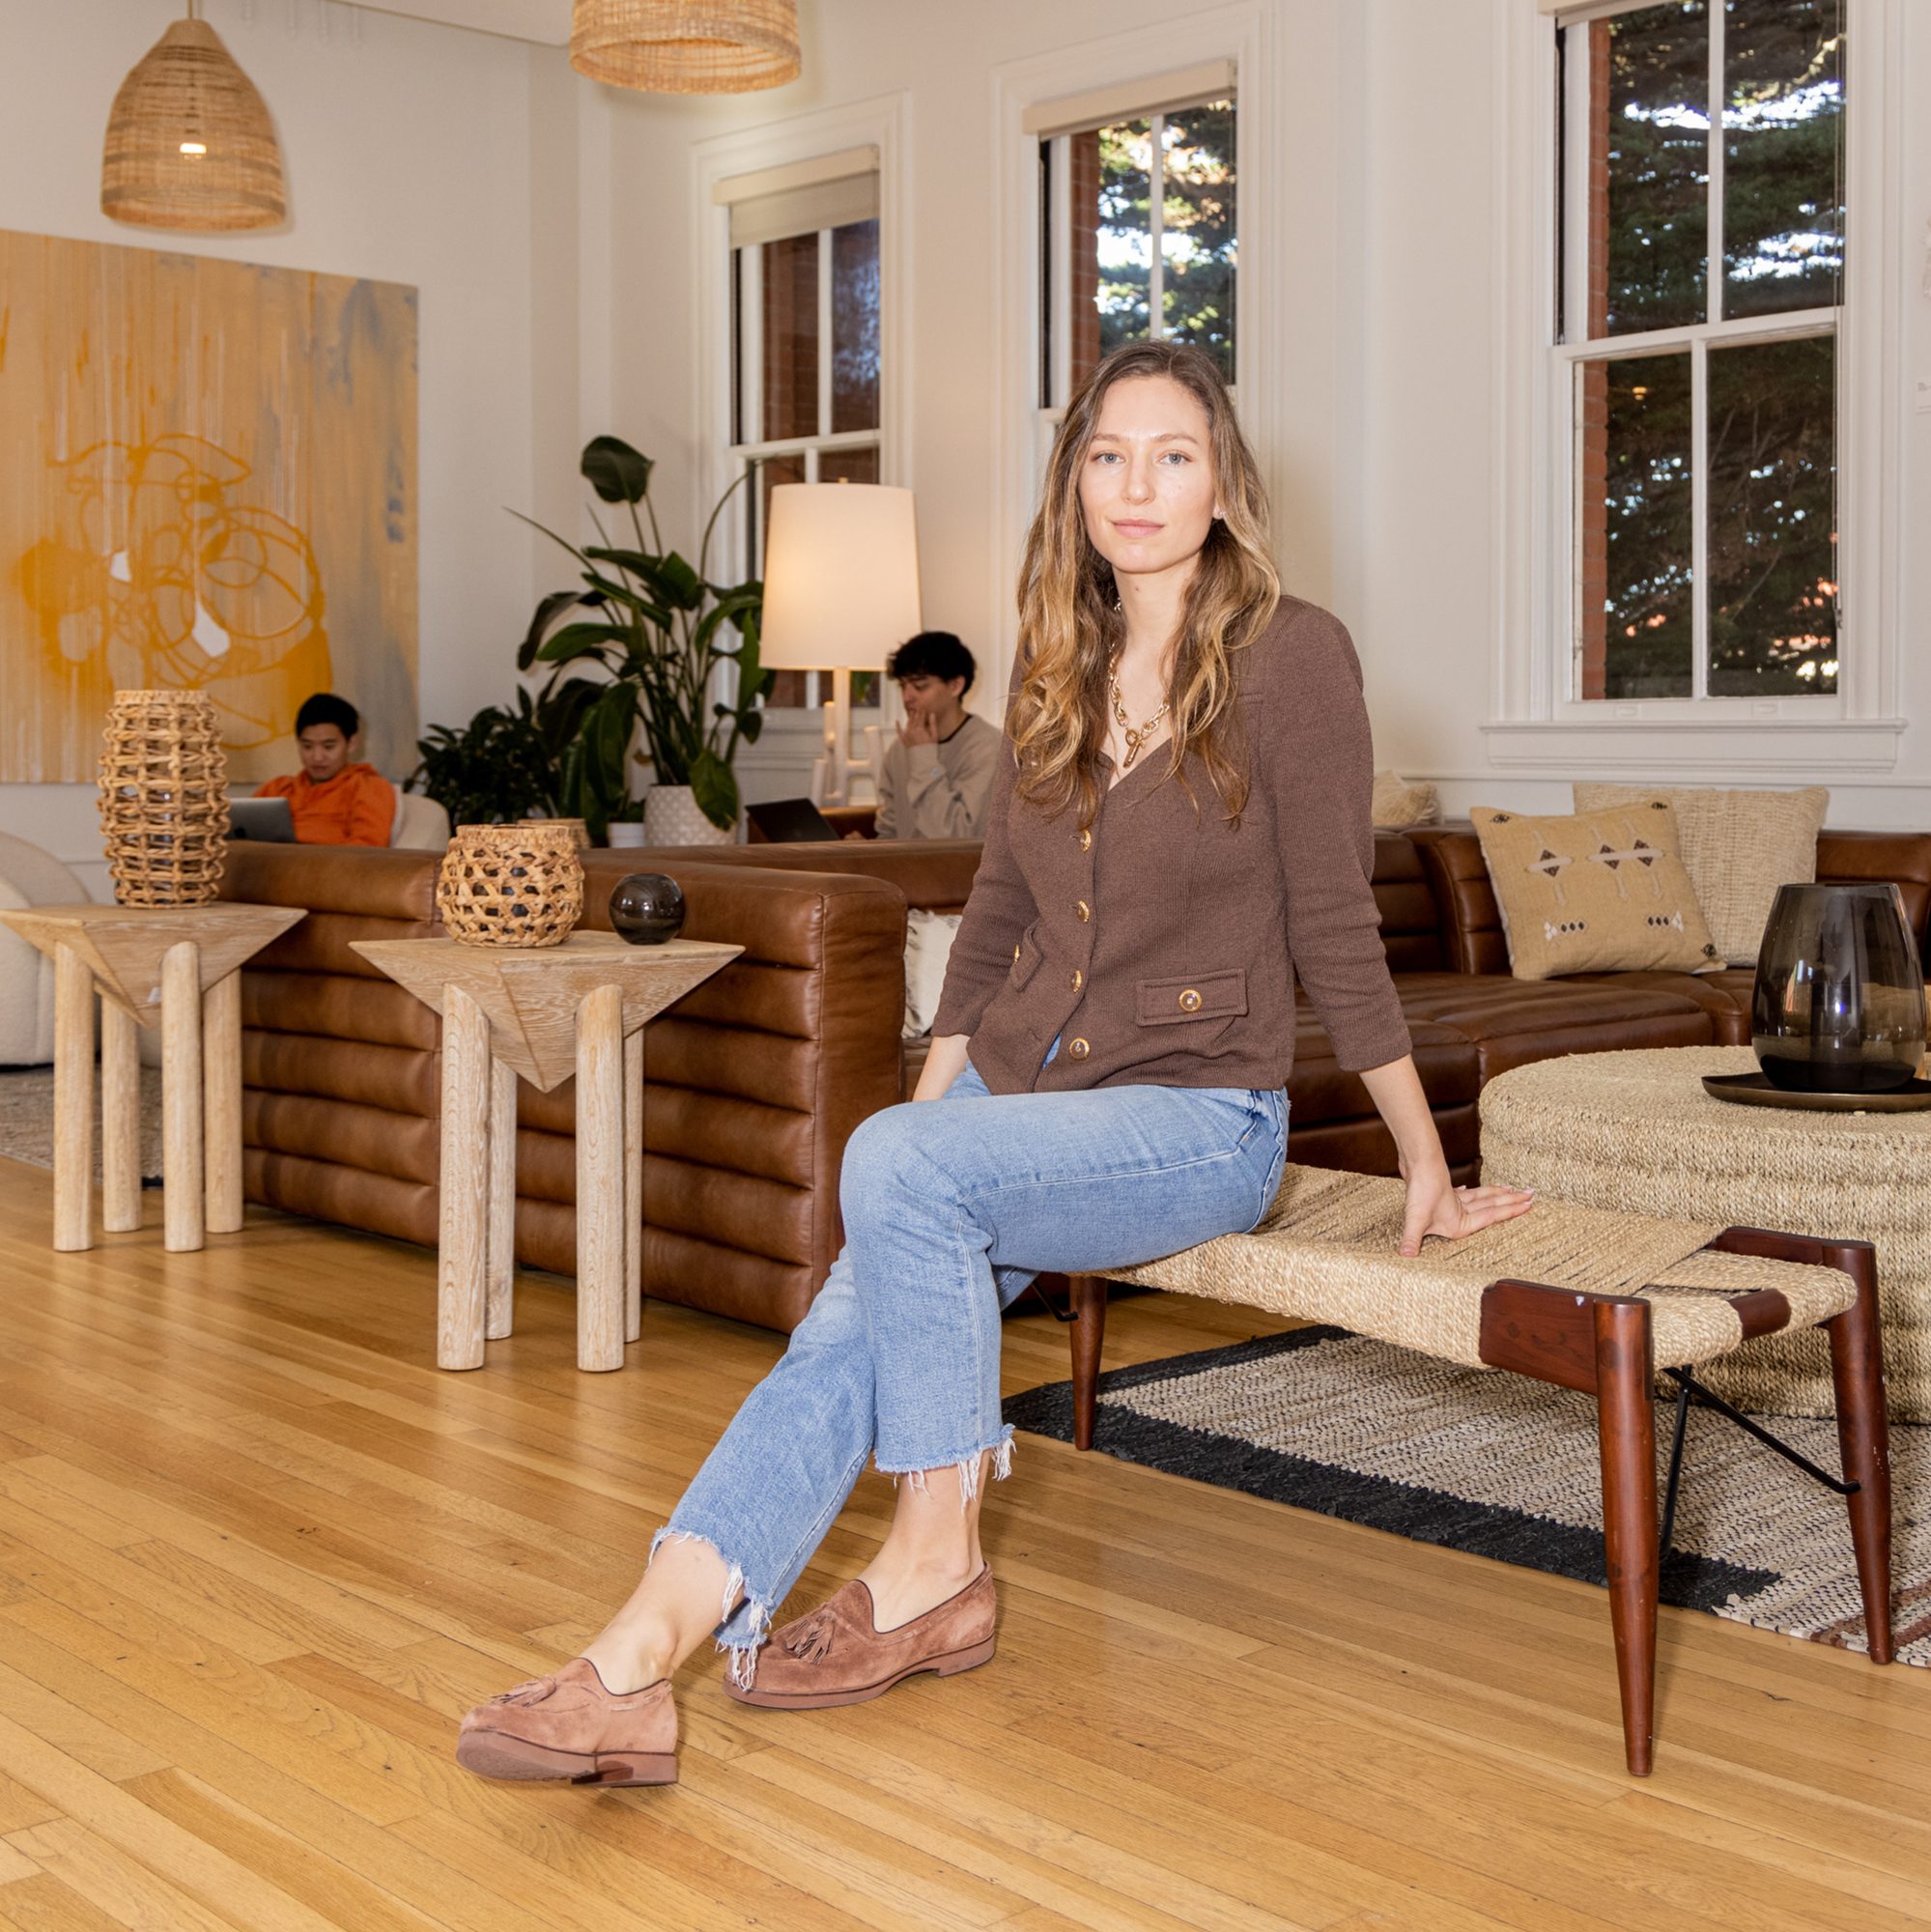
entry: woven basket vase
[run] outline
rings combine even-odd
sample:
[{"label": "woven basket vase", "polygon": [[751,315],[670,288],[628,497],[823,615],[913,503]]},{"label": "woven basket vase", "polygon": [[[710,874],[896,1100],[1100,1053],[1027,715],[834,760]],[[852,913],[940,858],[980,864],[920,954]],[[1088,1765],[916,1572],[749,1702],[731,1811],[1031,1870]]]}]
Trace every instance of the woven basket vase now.
[{"label": "woven basket vase", "polygon": [[591,79],[639,91],[673,94],[728,94],[777,87],[797,78],[801,64],[796,0],[575,0],[570,46],[572,67]]},{"label": "woven basket vase", "polygon": [[218,895],[229,820],[225,762],[212,702],[205,694],[174,691],[126,691],[115,693],[105,729],[99,780],[99,808],[105,852],[119,904],[156,908],[208,903]]},{"label": "woven basket vase", "polygon": [[524,826],[462,826],[451,840],[440,868],[436,902],[450,938],[469,944],[540,948],[561,944],[580,920],[582,905],[583,870],[574,840],[566,831]]},{"label": "woven basket vase", "polygon": [[286,205],[280,150],[264,101],[211,25],[198,18],[176,20],[126,78],[112,105],[103,152],[100,207],[110,218],[136,225],[175,230],[238,231],[276,225],[285,218]]}]

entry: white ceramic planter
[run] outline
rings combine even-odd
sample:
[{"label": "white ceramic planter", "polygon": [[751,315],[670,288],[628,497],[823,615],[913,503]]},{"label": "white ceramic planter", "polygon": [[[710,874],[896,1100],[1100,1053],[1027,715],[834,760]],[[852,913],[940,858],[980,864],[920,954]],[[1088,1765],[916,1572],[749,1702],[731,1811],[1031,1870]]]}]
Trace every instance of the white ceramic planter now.
[{"label": "white ceramic planter", "polygon": [[649,846],[728,845],[736,842],[735,829],[719,828],[708,819],[698,807],[689,786],[652,785],[645,794],[644,843]]}]

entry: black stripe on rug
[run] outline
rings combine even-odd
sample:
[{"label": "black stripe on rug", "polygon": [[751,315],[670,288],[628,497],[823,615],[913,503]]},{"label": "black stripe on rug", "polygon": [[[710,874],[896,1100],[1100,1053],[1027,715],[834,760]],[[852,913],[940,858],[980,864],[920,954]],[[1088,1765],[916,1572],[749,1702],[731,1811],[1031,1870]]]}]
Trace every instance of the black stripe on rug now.
[{"label": "black stripe on rug", "polygon": [[[1602,1586],[1605,1580],[1603,1534],[1542,1517],[1280,1452],[1264,1445],[1144,1415],[1107,1401],[1109,1395],[1348,1338],[1344,1329],[1320,1325],[1103,1374],[1093,1448],[1115,1458],[1435,1546],[1449,1548]],[[1661,1602],[1709,1612],[1777,1582],[1777,1574],[1675,1548],[1661,1568]],[[1072,1441],[1072,1384],[1068,1380],[1026,1391],[1007,1400],[1003,1411],[1008,1424],[1062,1441]]]}]

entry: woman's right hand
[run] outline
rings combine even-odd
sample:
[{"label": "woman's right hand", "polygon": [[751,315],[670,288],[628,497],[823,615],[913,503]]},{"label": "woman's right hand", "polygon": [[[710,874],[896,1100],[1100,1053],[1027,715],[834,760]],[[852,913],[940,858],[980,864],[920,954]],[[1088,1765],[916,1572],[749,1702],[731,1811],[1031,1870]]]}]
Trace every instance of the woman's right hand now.
[{"label": "woman's right hand", "polygon": [[944,1095],[966,1066],[970,1036],[965,1036],[935,1037],[912,1097],[916,1101],[935,1099]]}]

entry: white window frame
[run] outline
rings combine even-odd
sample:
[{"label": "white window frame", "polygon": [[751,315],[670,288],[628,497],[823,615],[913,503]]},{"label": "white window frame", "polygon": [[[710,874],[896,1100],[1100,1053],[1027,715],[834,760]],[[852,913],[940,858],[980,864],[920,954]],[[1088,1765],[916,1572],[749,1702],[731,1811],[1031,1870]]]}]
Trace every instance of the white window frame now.
[{"label": "white window frame", "polygon": [[[1902,154],[1902,0],[1845,0],[1848,47],[1846,165],[1848,215],[1844,306],[1587,342],[1557,343],[1557,26],[1655,4],[1650,0],[1559,7],[1550,0],[1502,0],[1500,67],[1510,111],[1495,152],[1496,279],[1502,308],[1496,337],[1496,462],[1504,515],[1495,583],[1498,639],[1486,738],[1490,763],[1565,778],[1576,772],[1630,772],[1633,760],[1656,772],[1740,779],[1894,769],[1905,722],[1896,716],[1900,665],[1898,600],[1902,312],[1899,234]],[[1753,339],[1819,332],[1819,323],[1835,324],[1841,652],[1837,692],[1825,696],[1581,699],[1576,696],[1574,399],[1576,362],[1691,340],[1693,355],[1745,331]],[[1695,565],[1701,569],[1704,532],[1699,523]]]},{"label": "white window frame", "polygon": [[[980,683],[1003,692],[1017,642],[1013,589],[1057,414],[1041,407],[1038,378],[1041,363],[1039,133],[1026,129],[1027,111],[1082,91],[1129,87],[1214,58],[1232,61],[1236,105],[1235,166],[1242,248],[1235,287],[1235,337],[1242,424],[1270,480],[1286,440],[1280,421],[1280,250],[1252,244],[1248,238],[1281,235],[1289,203],[1280,186],[1281,108],[1275,60],[1279,9],[1269,0],[1240,0],[1164,23],[1002,65],[994,70],[995,243],[993,266],[995,462],[987,632],[995,660]],[[1150,95],[1147,107],[1175,104],[1171,93]],[[1055,264],[1055,288],[1064,289],[1064,263]],[[1055,353],[1065,353],[1064,329]]]},{"label": "white window frame", "polygon": [[[865,430],[751,440],[730,445],[728,474],[734,476],[749,463],[767,458],[802,457],[807,483],[819,482],[821,456],[844,450],[877,448],[880,453],[880,481],[884,483],[883,397],[881,383],[881,417],[878,426]],[[834,287],[833,230],[818,230],[816,419],[821,424],[832,419],[834,377]],[[758,246],[742,249],[737,290],[739,337],[762,311],[762,250]],[[739,405],[744,422],[762,421],[763,357],[748,357]],[[827,672],[807,671],[803,707],[784,707],[785,713],[798,708],[814,716],[818,705],[832,697]],[[734,500],[730,515],[737,556],[744,559],[747,521]],[[772,729],[783,712],[772,710],[765,728]],[[734,366],[727,371],[727,384],[740,374]],[[882,300],[883,237],[881,221],[881,297]]]},{"label": "white window frame", "polygon": [[[912,269],[907,192],[907,98],[895,94],[773,124],[726,133],[694,144],[695,263],[694,362],[697,378],[697,445],[708,472],[705,510],[737,476],[747,456],[806,451],[808,480],[816,479],[818,453],[842,447],[878,446],[880,482],[901,486],[911,479],[911,333],[907,309]],[[717,185],[732,178],[811,161],[865,145],[878,155],[880,279],[880,417],[875,430],[734,445],[730,210],[716,200]],[[739,749],[744,768],[798,767],[803,791],[825,730],[812,673],[806,706],[768,711],[757,745]],[[819,379],[821,399],[829,390],[832,354],[830,232],[820,232]],[[713,534],[713,549],[742,559],[747,527],[741,490]],[[887,679],[881,720],[895,716],[894,690]],[[754,312],[755,288],[743,291],[747,312]],[[746,262],[753,282],[757,267]]]}]

